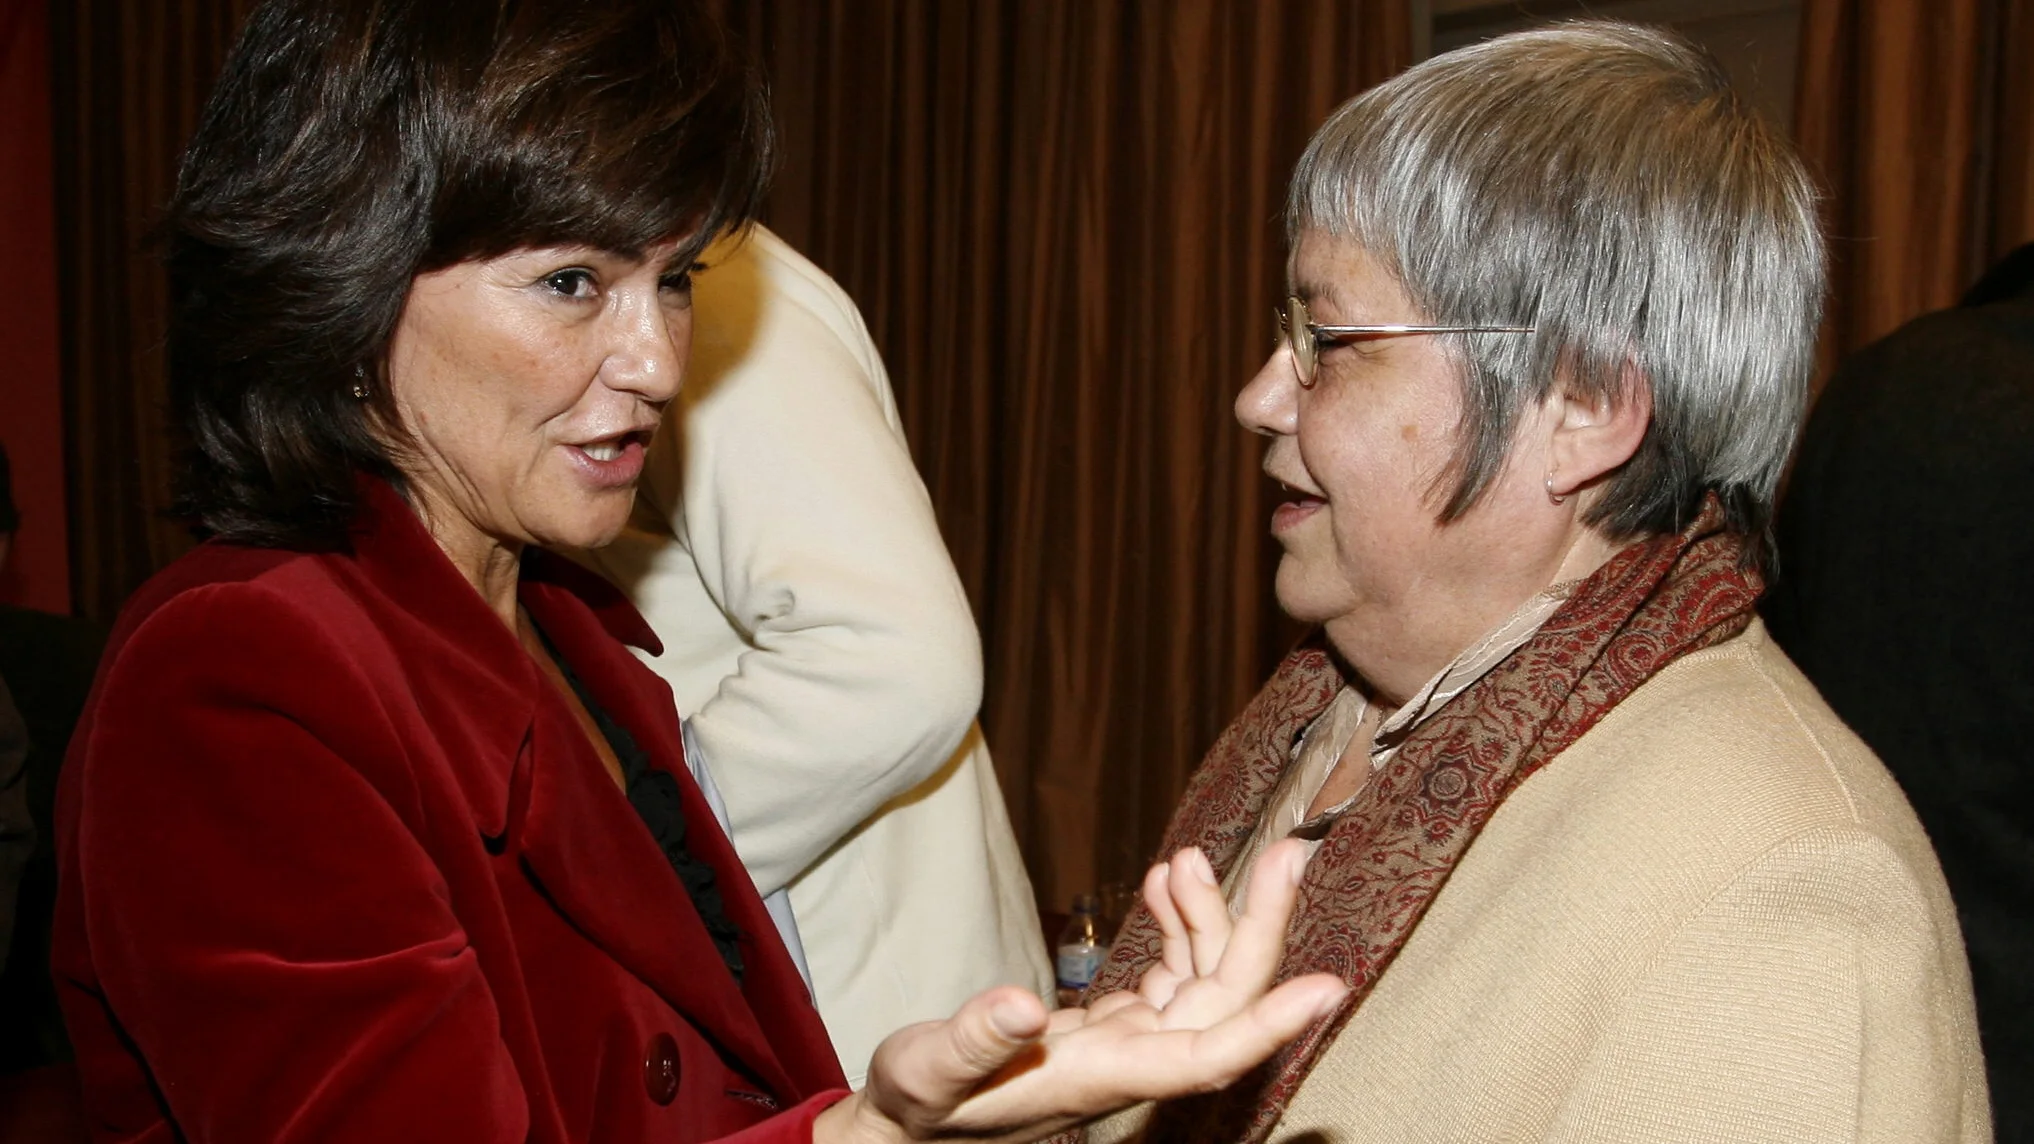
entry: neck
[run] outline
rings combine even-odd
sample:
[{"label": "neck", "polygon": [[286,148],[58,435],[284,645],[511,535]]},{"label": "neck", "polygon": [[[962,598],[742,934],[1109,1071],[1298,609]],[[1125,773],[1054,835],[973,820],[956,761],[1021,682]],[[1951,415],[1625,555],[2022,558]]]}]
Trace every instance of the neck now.
[{"label": "neck", "polygon": [[1592,528],[1579,528],[1548,585],[1582,579],[1594,573],[1610,560],[1628,542],[1607,540]]},{"label": "neck", "polygon": [[476,590],[492,612],[512,631],[518,631],[518,590],[523,544],[506,541],[482,531],[455,510],[436,509],[421,497],[411,506],[435,541],[464,579]]},{"label": "neck", "polygon": [[1359,632],[1343,630],[1346,625],[1330,619],[1325,626],[1328,638],[1355,673],[1367,699],[1390,715],[1469,648],[1493,632],[1537,594],[1557,584],[1583,579],[1604,565],[1624,544],[1604,539],[1595,530],[1577,525],[1531,572],[1513,577],[1493,591],[1482,594],[1479,602],[1461,598],[1445,614],[1458,620],[1459,626],[1417,622],[1414,617],[1403,617],[1408,624],[1395,633],[1379,631],[1367,623]]}]

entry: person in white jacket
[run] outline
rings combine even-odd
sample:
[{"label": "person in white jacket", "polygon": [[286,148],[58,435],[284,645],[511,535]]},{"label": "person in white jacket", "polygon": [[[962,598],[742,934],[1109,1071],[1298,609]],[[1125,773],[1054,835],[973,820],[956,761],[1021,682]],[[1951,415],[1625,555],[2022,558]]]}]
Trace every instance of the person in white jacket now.
[{"label": "person in white jacket", "polygon": [[695,280],[692,358],[684,387],[652,449],[631,528],[589,560],[628,591],[666,647],[644,661],[670,683],[689,734],[720,789],[737,850],[762,893],[787,891],[819,1008],[848,1077],[859,1085],[876,1043],[903,1024],[944,1016],[979,989],[1011,982],[1054,996],[1035,904],[976,718],[983,683],[979,633],[905,442],[884,366],[852,301],[830,277],[761,226],[710,249]]}]

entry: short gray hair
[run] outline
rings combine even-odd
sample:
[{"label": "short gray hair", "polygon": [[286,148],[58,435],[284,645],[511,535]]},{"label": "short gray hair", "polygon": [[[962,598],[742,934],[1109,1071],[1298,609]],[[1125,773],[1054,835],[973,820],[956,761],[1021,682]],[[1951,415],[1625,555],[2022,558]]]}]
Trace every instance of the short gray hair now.
[{"label": "short gray hair", "polygon": [[1392,271],[1423,315],[1371,319],[1535,325],[1536,335],[1448,335],[1464,368],[1463,425],[1443,520],[1454,520],[1476,503],[1504,464],[1521,412],[1549,394],[1559,375],[1584,395],[1617,399],[1629,388],[1628,363],[1651,392],[1653,420],[1634,457],[1612,478],[1584,521],[1612,538],[1679,530],[1711,490],[1721,495],[1734,527],[1764,536],[1778,482],[1805,409],[1823,297],[1824,257],[1812,180],[1787,143],[1733,92],[1721,67],[1704,52],[1663,30],[1611,22],[1579,22],[1499,37],[1431,59],[1342,105],[1315,134],[1295,172],[1286,209],[1289,242],[1314,229],[1354,241]]}]

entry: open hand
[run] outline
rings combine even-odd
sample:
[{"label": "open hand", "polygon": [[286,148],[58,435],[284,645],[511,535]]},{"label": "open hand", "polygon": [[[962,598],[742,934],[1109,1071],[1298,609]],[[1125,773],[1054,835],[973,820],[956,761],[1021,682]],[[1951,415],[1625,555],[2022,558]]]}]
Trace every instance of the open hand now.
[{"label": "open hand", "polygon": [[1205,858],[1196,850],[1184,850],[1148,874],[1143,891],[1164,935],[1162,961],[1145,974],[1137,990],[1106,995],[1087,1008],[1047,1012],[1039,998],[1013,986],[988,991],[972,999],[951,1018],[905,1028],[884,1041],[874,1056],[868,1087],[824,1113],[815,1125],[816,1144],[874,1144],[957,1136],[1032,1139],[1138,1101],[1216,1089],[1230,1083],[1335,1007],[1347,989],[1324,973],[1297,978],[1271,990],[1305,858],[1303,846],[1283,841],[1265,850],[1251,876],[1245,913],[1233,923]]}]

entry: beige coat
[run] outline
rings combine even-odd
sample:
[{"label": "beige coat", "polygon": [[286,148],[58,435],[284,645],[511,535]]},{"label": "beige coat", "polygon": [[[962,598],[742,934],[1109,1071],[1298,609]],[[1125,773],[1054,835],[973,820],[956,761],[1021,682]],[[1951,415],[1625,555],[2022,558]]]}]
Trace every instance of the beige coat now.
[{"label": "beige coat", "polygon": [[[1340,1144],[1434,1141],[1987,1141],[1991,1130],[1968,977],[1955,916],[1932,851],[1903,796],[1870,751],[1839,722],[1756,622],[1744,635],[1678,661],[1641,687],[1563,755],[1525,780],[1492,817],[1388,970],[1296,1094],[1272,1139]],[[1097,1127],[1096,1139],[1120,1137],[1125,1123]]]},{"label": "beige coat", "polygon": [[858,1084],[878,1040],[906,1023],[945,1016],[979,989],[1012,982],[1051,996],[1052,983],[1034,900],[976,717],[983,682],[979,635],[926,494],[911,461],[883,365],[853,303],[832,279],[760,226],[743,245],[716,244],[696,282],[691,372],[651,455],[633,526],[590,560],[627,590],[667,648],[645,662],[668,682],[727,804],[736,849],[763,893],[787,889],[820,1009],[848,1077]]}]

